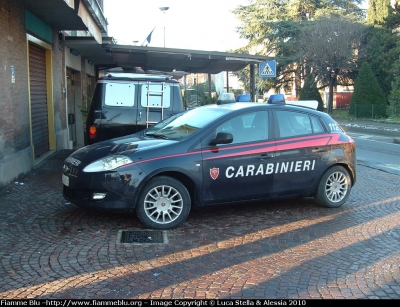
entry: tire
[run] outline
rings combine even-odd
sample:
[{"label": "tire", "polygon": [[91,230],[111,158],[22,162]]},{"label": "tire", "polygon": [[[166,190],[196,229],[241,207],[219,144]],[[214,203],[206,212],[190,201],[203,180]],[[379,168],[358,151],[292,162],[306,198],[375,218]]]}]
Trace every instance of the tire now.
[{"label": "tire", "polygon": [[324,173],[320,180],[315,198],[316,202],[321,205],[325,207],[333,208],[337,208],[343,205],[346,201],[350,194],[351,188],[351,180],[350,176],[348,172],[344,167],[340,166],[333,166]]},{"label": "tire", "polygon": [[155,229],[162,230],[174,228],[182,224],[186,220],[191,208],[191,199],[188,191],[184,185],[179,181],[173,178],[164,176],[152,178],[144,187],[139,197],[139,201],[136,207],[136,213],[143,224],[150,228]]}]

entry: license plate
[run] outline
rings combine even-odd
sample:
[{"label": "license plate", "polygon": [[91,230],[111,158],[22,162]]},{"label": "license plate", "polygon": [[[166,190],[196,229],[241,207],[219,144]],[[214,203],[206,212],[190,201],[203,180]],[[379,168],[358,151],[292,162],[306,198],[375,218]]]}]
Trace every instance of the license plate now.
[{"label": "license plate", "polygon": [[69,177],[63,174],[62,177],[62,183],[66,186],[68,187],[69,185]]}]

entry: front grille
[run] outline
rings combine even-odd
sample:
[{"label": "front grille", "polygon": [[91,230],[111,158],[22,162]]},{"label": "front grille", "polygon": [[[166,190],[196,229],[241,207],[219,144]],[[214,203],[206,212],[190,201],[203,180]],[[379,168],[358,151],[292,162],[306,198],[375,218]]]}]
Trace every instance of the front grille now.
[{"label": "front grille", "polygon": [[70,199],[76,199],[76,190],[70,188],[64,185],[63,186],[63,191],[64,195]]},{"label": "front grille", "polygon": [[77,169],[70,166],[66,164],[64,164],[63,169],[63,173],[66,175],[71,175],[75,177],[77,176],[78,172],[78,170]]}]

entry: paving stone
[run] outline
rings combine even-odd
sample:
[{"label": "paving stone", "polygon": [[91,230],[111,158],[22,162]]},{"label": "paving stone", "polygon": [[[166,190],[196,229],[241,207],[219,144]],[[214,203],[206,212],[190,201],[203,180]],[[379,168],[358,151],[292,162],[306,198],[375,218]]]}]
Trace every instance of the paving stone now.
[{"label": "paving stone", "polygon": [[284,299],[288,298],[299,299],[400,299],[400,251],[398,247],[400,236],[400,176],[358,165],[358,180],[346,204],[336,209],[321,208],[311,199],[281,200],[249,205],[236,205],[196,209],[192,211],[184,225],[176,229],[167,231],[168,245],[117,245],[117,232],[123,229],[140,230],[144,228],[135,214],[107,213],[95,210],[84,210],[65,201],[62,196],[61,170],[63,161],[71,151],[61,151],[54,154],[38,167],[19,180],[23,186],[12,183],[0,192],[0,297],[12,299],[35,298],[88,298],[175,299],[186,298],[209,299]]}]

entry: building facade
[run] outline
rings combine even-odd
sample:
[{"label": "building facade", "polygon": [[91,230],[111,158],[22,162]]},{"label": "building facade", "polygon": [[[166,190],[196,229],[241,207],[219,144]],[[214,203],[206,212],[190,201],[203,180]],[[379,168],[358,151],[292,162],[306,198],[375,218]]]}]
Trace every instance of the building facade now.
[{"label": "building facade", "polygon": [[73,52],[63,44],[63,35],[70,35],[65,30],[87,31],[99,40],[107,28],[101,10],[102,1],[50,0],[0,0],[0,68],[2,72],[0,78],[0,189],[20,176],[30,171],[54,151],[83,145],[83,135],[76,133],[82,124],[82,114],[80,110],[86,103],[85,98],[90,95],[95,76],[95,70],[88,60]]}]

